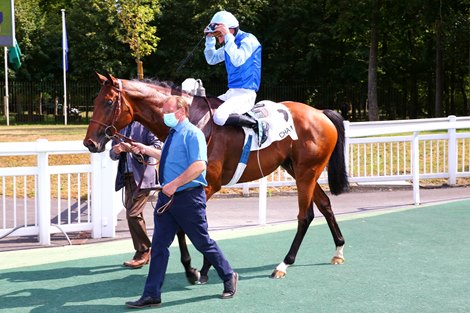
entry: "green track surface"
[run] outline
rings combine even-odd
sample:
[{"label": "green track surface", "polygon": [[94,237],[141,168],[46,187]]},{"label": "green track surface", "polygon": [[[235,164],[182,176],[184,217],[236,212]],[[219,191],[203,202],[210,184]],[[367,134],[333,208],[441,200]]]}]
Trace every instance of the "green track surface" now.
[{"label": "green track surface", "polygon": [[[286,278],[277,280],[268,278],[274,268],[283,258],[293,239],[295,225],[259,228],[251,231],[231,231],[213,235],[240,276],[238,293],[232,300],[219,300],[223,287],[215,271],[211,268],[209,283],[203,286],[189,286],[180,266],[178,248],[173,246],[162,297],[162,307],[136,311],[219,313],[270,312],[470,312],[470,200],[401,210],[385,214],[362,214],[340,219],[340,226],[346,239],[345,251],[346,263],[336,266],[328,264],[335,250],[328,227],[322,222],[314,222],[305,238],[294,266],[289,268]],[[124,269],[120,264],[129,257],[130,241],[122,241],[67,247],[38,249],[0,253],[0,312],[119,312],[134,311],[123,306],[126,301],[137,299],[142,292],[149,266],[135,270]],[[200,254],[190,247],[194,265],[199,267],[202,261]]]}]

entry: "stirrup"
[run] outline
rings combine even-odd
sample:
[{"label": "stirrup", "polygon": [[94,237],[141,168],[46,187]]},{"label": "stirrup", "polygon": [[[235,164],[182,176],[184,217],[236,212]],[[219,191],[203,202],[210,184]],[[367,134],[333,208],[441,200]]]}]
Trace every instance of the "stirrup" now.
[{"label": "stirrup", "polygon": [[259,120],[257,120],[258,125],[257,126],[255,130],[257,130],[258,140],[258,146],[260,147],[266,142],[268,135],[267,137],[268,126],[266,123]]}]

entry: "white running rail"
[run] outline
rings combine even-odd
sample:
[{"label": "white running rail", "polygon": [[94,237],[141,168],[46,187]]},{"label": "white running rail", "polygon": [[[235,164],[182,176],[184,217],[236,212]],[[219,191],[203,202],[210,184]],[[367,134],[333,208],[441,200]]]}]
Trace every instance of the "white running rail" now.
[{"label": "white running rail", "polygon": [[[120,193],[114,192],[114,181],[116,170],[116,162],[112,162],[108,156],[108,150],[98,154],[90,154],[81,141],[51,142],[41,139],[35,142],[0,143],[0,157],[32,155],[37,159],[36,166],[28,167],[0,167],[0,239],[13,232],[17,236],[38,236],[39,243],[49,246],[51,233],[85,231],[90,232],[93,238],[114,237],[117,214],[122,208]],[[449,116],[448,118],[352,123],[345,121],[346,137],[345,154],[350,183],[403,181],[411,181],[413,185],[413,200],[415,204],[420,204],[419,189],[420,179],[447,179],[449,185],[455,185],[458,178],[470,177],[470,117],[461,117]],[[267,187],[295,186],[295,180],[281,168],[259,181],[236,185],[231,188],[242,188],[246,194],[250,188],[260,188],[259,223],[264,224],[266,220],[266,205]],[[49,166],[49,156],[59,154],[64,157],[74,153],[82,153],[91,155],[89,164]],[[70,187],[73,183],[79,188],[76,195],[71,194]],[[321,184],[327,184],[327,176],[325,171],[319,180]],[[52,180],[58,186],[56,190],[51,190]]]}]

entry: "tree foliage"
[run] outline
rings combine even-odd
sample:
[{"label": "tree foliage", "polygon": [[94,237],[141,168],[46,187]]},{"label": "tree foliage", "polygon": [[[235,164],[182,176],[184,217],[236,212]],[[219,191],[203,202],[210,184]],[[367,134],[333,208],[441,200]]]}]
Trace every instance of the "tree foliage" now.
[{"label": "tree foliage", "polygon": [[[377,32],[376,62],[377,110],[373,118],[411,118],[455,114],[470,114],[468,99],[470,86],[470,0],[412,0],[404,1],[382,0],[325,0],[321,1],[301,0],[201,0],[15,0],[17,35],[23,55],[23,66],[16,72],[9,73],[17,80],[34,81],[61,80],[61,27],[60,8],[66,10],[69,45],[69,66],[68,79],[74,81],[92,81],[94,71],[106,70],[120,77],[136,78],[135,59],[142,59],[146,65],[146,76],[179,82],[188,77],[201,78],[210,89],[209,94],[225,90],[226,76],[224,65],[207,66],[203,53],[203,29],[209,22],[214,13],[222,9],[230,10],[238,19],[242,30],[255,34],[263,46],[262,89],[259,94],[264,97],[266,88],[283,87],[284,100],[302,100],[321,108],[337,108],[340,102],[347,101],[353,105],[353,119],[368,119],[366,104],[368,100],[367,87],[371,80],[368,76],[370,61],[371,36],[375,25]],[[376,22],[372,24],[374,3],[379,3]],[[187,59],[186,63],[177,70],[182,61]],[[301,88],[301,95],[293,94]]]},{"label": "tree foliage", "polygon": [[158,1],[154,0],[119,0],[117,1],[111,0],[111,6],[115,5],[117,14],[122,26],[118,31],[116,37],[124,43],[128,44],[132,52],[132,56],[139,59],[152,53],[155,52],[159,38],[156,35],[156,26],[148,24],[155,19],[155,16],[160,13],[159,8]]}]

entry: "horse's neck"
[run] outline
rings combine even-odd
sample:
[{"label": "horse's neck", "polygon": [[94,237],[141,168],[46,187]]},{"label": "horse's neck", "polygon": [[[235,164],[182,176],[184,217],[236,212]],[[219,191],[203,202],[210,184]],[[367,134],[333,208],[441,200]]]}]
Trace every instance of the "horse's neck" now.
[{"label": "horse's neck", "polygon": [[202,123],[206,124],[208,115],[211,118],[215,110],[219,107],[222,102],[220,99],[213,97],[206,97],[194,96],[193,100],[190,107],[190,120],[193,124],[197,125]]},{"label": "horse's neck", "polygon": [[164,124],[160,107],[159,107],[157,102],[153,102],[141,101],[133,102],[137,104],[134,107],[134,119],[138,121],[148,129],[154,134],[162,141],[166,138],[169,132],[168,127]]}]

